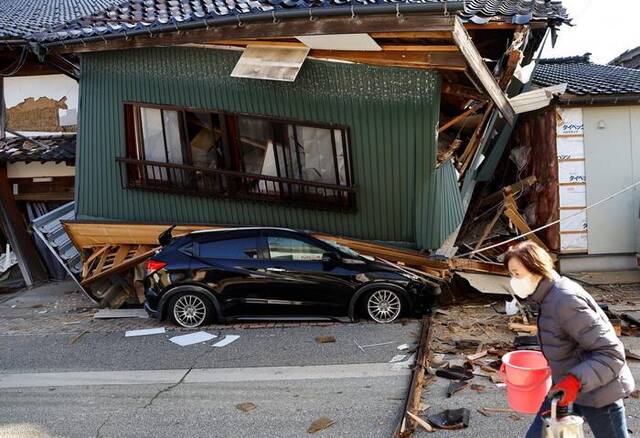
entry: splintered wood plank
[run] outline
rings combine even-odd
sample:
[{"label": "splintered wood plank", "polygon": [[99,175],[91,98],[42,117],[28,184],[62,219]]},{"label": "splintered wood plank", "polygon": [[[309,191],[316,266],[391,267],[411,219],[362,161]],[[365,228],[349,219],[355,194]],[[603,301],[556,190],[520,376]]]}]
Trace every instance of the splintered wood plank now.
[{"label": "splintered wood plank", "polygon": [[[525,234],[532,232],[526,221],[520,214],[518,211],[511,206],[507,206],[504,211],[505,216],[507,216],[516,227],[521,234]],[[535,233],[532,233],[525,236],[529,239],[533,241],[537,244],[543,248],[548,251],[548,249],[542,240],[535,235]]]},{"label": "splintered wood plank", "polygon": [[126,260],[122,263],[120,265],[114,266],[109,269],[101,271],[93,271],[96,273],[84,279],[81,284],[84,286],[92,283],[98,280],[124,271],[144,261],[153,255],[161,247],[153,248],[153,249],[131,258]]},{"label": "splintered wood plank", "polygon": [[130,251],[130,245],[123,245],[119,246],[115,254],[114,258],[113,265],[118,265],[122,263],[123,262]]},{"label": "splintered wood plank", "polygon": [[83,278],[87,276],[90,270],[92,264],[96,258],[102,256],[105,252],[109,250],[110,246],[111,245],[104,245],[99,249],[93,252],[87,259],[83,264],[83,269],[82,276]]},{"label": "splintered wood plank", "polygon": [[389,66],[398,66],[402,67],[464,71],[467,67],[465,60],[460,52],[385,52],[381,51],[373,52],[350,52],[334,50],[312,50],[308,56],[320,59],[337,60],[347,61],[366,64]]},{"label": "splintered wood plank", "polygon": [[438,128],[438,133],[441,133],[450,127],[457,123],[461,121],[472,114],[474,114],[484,105],[484,101],[482,103],[472,106],[468,109],[459,115],[454,117],[450,120],[442,125],[442,126]]},{"label": "splintered wood plank", "polygon": [[471,69],[491,98],[509,125],[513,125],[515,118],[515,113],[506,96],[487,67],[482,57],[475,46],[460,19],[457,17],[454,24],[453,35],[454,40],[459,47]]}]

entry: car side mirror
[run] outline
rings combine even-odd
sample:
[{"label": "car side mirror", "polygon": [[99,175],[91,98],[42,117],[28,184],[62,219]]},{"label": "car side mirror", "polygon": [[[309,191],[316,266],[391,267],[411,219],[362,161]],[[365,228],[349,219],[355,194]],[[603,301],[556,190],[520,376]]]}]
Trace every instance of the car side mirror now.
[{"label": "car side mirror", "polygon": [[338,254],[334,252],[328,252],[323,254],[322,258],[322,262],[325,267],[330,268],[334,267],[335,266],[340,262],[340,258]]}]

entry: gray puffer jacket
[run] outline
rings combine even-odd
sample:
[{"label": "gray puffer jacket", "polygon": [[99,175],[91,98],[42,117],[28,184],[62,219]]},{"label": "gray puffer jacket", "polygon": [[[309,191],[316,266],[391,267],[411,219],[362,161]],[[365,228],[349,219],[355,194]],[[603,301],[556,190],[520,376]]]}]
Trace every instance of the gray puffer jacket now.
[{"label": "gray puffer jacket", "polygon": [[629,395],[634,389],[634,380],[630,370],[626,363],[624,347],[607,317],[594,300],[582,287],[568,278],[557,276],[555,280],[543,279],[529,299],[539,305],[538,334],[543,353],[549,362],[552,372],[554,384],[565,378],[569,372],[577,377],[582,385],[575,404],[599,408],[603,407]]}]

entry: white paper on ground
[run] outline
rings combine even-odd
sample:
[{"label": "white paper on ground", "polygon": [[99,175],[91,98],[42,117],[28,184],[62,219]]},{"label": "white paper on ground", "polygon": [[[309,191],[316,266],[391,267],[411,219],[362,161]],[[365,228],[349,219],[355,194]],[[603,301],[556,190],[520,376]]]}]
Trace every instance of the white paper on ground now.
[{"label": "white paper on ground", "polygon": [[166,328],[163,327],[159,328],[154,328],[146,329],[132,330],[128,331],[125,333],[125,337],[133,337],[150,335],[157,334],[161,334],[165,333],[165,329]]},{"label": "white paper on ground", "polygon": [[415,361],[415,357],[416,357],[415,353],[410,355],[409,355],[406,360],[401,361],[393,363],[392,362],[391,369],[394,370],[398,370],[410,368],[412,367]]},{"label": "white paper on ground", "polygon": [[233,342],[239,338],[241,336],[237,335],[226,335],[226,337],[211,346],[216,347],[223,347]]},{"label": "white paper on ground", "polygon": [[168,339],[172,342],[178,345],[182,346],[186,346],[207,341],[208,341],[216,337],[216,336],[203,331],[177,336]]},{"label": "white paper on ground", "polygon": [[505,306],[506,314],[511,316],[512,315],[516,315],[518,312],[518,302],[516,298],[512,298],[514,299],[511,301],[507,301],[505,302]]},{"label": "white paper on ground", "polygon": [[400,362],[404,359],[405,359],[406,355],[404,354],[398,354],[400,355],[395,355],[389,362],[389,363],[393,363]]},{"label": "white paper on ground", "polygon": [[414,343],[405,343],[398,346],[397,349],[401,351],[405,350],[409,350],[409,349],[414,347],[417,345]]}]

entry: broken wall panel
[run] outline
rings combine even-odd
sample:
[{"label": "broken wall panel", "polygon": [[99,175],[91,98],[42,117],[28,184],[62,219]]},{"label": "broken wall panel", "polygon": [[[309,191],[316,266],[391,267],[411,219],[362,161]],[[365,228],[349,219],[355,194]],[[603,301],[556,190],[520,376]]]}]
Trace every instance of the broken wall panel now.
[{"label": "broken wall panel", "polygon": [[76,131],[78,108],[78,93],[79,87],[76,81],[62,74],[55,75],[23,76],[8,77],[4,79],[4,97],[7,110],[7,129],[16,131],[32,133],[67,132]]}]

